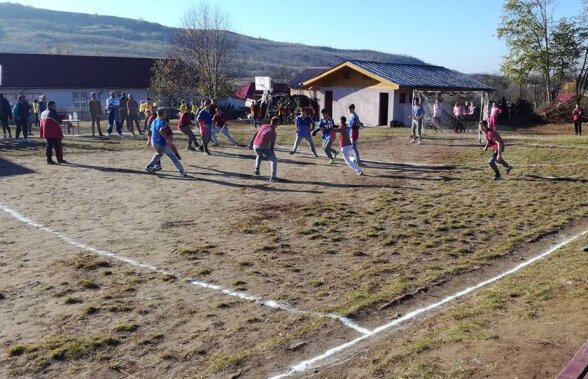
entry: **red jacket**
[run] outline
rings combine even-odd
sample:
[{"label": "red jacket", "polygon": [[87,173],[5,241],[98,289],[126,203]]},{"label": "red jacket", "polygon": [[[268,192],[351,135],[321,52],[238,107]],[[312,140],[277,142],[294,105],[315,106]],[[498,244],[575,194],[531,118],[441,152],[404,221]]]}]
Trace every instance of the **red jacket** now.
[{"label": "red jacket", "polygon": [[40,128],[40,137],[48,139],[60,139],[64,138],[62,130],[60,126],[61,120],[58,115],[56,110],[48,109],[43,111],[41,115]]}]

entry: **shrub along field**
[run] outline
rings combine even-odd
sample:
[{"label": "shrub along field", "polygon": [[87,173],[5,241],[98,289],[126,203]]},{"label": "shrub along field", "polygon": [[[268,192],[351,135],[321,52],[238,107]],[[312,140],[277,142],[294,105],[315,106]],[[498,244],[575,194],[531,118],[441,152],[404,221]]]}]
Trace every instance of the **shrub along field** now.
[{"label": "shrub along field", "polygon": [[[332,318],[275,309],[190,284],[188,278],[277,301],[300,310],[345,316],[364,328],[373,329],[401,315],[510,268],[546,249],[552,242],[588,228],[588,139],[565,135],[561,129],[505,130],[506,160],[516,168],[503,181],[495,182],[476,136],[428,132],[422,146],[409,145],[408,129],[368,128],[361,131],[360,145],[366,176],[357,176],[340,160],[331,166],[318,146],[320,158],[312,158],[304,143],[295,156],[287,153],[293,138],[292,125],[278,127],[278,175],[283,182],[267,183],[269,163],[262,163],[262,176],[254,176],[253,152],[221,143],[209,157],[180,149],[189,178],[180,178],[169,160],[163,159],[164,170],[156,176],[143,171],[153,152],[140,137],[101,139],[83,136],[65,138],[66,166],[45,166],[42,141],[16,146],[10,141],[0,141],[0,188],[4,194],[0,204],[84,244],[155,266],[164,271],[154,272],[113,259],[102,258],[0,212],[5,237],[0,245],[0,304],[0,376],[77,377],[82,376],[265,377],[285,371],[287,367],[356,337],[358,333]],[[420,320],[360,347],[344,365],[318,371],[320,377],[502,377],[515,371],[519,377],[553,377],[580,344],[588,313],[580,300],[587,296],[586,255],[576,251],[585,238],[552,257]],[[254,131],[251,126],[235,123],[230,128],[236,138],[246,144]],[[537,364],[519,359],[532,351]],[[184,148],[184,137],[175,135],[177,146]],[[556,321],[557,329],[544,326]],[[565,311],[568,303],[577,311]],[[546,369],[545,357],[553,357]]]}]

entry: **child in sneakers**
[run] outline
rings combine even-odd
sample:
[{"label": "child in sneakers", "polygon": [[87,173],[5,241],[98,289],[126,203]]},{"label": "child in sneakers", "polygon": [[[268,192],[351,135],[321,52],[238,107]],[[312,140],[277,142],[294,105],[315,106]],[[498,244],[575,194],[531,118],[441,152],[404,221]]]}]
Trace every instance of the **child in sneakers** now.
[{"label": "child in sneakers", "polygon": [[322,117],[317,128],[312,131],[312,135],[315,136],[319,129],[322,133],[322,146],[326,154],[329,159],[329,164],[334,164],[338,152],[334,149],[332,147],[336,137],[336,133],[333,129],[334,125],[334,121],[329,115],[327,109],[321,109],[321,115]]},{"label": "child in sneakers", "polygon": [[506,174],[509,174],[513,167],[508,164],[503,158],[503,154],[505,146],[503,141],[498,132],[489,128],[488,122],[484,120],[479,123],[479,128],[485,135],[487,141],[484,147],[485,152],[490,146],[494,152],[488,162],[489,165],[495,173],[495,177],[494,180],[498,180],[502,179],[496,163],[497,162],[506,168]]},{"label": "child in sneakers", "polygon": [[[357,163],[357,157],[355,154],[348,127],[346,117],[342,116],[340,119],[340,123],[338,127],[333,127],[333,129],[337,134],[339,144],[341,153],[343,155],[344,159],[348,166],[352,169],[359,175],[363,175],[362,171],[359,167]],[[353,153],[353,157],[351,156]]]},{"label": "child in sneakers", "polygon": [[165,109],[157,109],[157,118],[151,123],[151,140],[153,148],[156,153],[145,169],[149,172],[155,172],[155,169],[160,162],[161,158],[164,154],[170,158],[178,170],[181,176],[186,176],[184,169],[180,161],[181,158],[178,153],[172,141],[173,132],[172,131],[165,119],[166,115]]}]

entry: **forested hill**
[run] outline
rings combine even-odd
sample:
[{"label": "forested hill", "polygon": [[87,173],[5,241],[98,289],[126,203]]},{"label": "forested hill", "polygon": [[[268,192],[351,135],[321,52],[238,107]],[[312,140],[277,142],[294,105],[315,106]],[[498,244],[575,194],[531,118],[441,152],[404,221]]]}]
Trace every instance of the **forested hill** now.
[{"label": "forested hill", "polygon": [[[126,18],[46,10],[10,3],[0,3],[0,52],[29,53],[52,53],[82,55],[126,56],[137,57],[162,57],[167,49],[175,29],[154,23]],[[353,59],[405,63],[423,63],[418,59],[403,55],[388,54],[369,50],[343,50],[321,47],[271,41],[237,34],[238,43],[236,52],[239,64],[238,71],[244,77],[273,74],[290,75],[306,67],[330,66],[346,59]]]}]

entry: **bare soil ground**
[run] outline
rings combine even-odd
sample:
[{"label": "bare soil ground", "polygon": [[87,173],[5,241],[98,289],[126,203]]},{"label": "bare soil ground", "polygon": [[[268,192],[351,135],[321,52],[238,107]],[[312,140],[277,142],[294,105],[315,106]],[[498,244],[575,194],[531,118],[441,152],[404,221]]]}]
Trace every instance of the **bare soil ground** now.
[{"label": "bare soil ground", "polygon": [[[280,146],[278,176],[286,180],[274,183],[253,175],[254,156],[251,151],[222,144],[210,157],[181,150],[189,178],[180,178],[169,160],[163,159],[164,171],[154,176],[143,171],[152,153],[141,138],[101,139],[85,136],[65,138],[65,153],[72,165],[46,166],[41,140],[26,146],[0,140],[0,204],[86,245],[150,264],[174,275],[162,274],[96,255],[0,212],[4,232],[0,245],[0,377],[225,377],[260,378],[285,371],[287,367],[358,336],[357,332],[332,319],[271,308],[189,284],[189,278],[285,303],[299,310],[340,314],[367,328],[374,328],[424,303],[500,272],[539,252],[563,234],[588,228],[588,139],[558,134],[504,132],[508,147],[505,157],[515,168],[505,181],[494,182],[484,154],[474,135],[430,134],[422,146],[408,144],[407,129],[372,128],[363,130],[361,149],[367,176],[359,177],[341,162],[330,166],[325,158],[311,158],[305,145],[293,156]],[[502,377],[508,372],[531,378],[539,366],[519,359],[528,355],[535,362],[553,362],[545,371],[552,376],[587,336],[573,331],[588,323],[587,311],[562,312],[562,307],[586,307],[581,300],[587,298],[586,255],[576,254],[577,243],[569,254],[562,253],[540,264],[549,277],[521,273],[523,286],[499,284],[401,331],[366,345],[342,366],[317,372],[318,377],[435,377]],[[551,341],[540,346],[515,338],[517,330]],[[252,134],[251,126],[233,125],[233,134],[244,143]],[[292,142],[292,126],[279,127],[281,146]],[[488,293],[508,291],[497,307],[489,306]],[[537,326],[538,321],[558,319],[558,329]],[[459,328],[451,339],[430,331]],[[492,348],[503,351],[508,347],[518,354],[494,354]],[[268,175],[269,165],[264,161],[261,174]],[[545,280],[553,296],[544,296]],[[468,322],[474,325],[465,332],[461,329]],[[176,136],[178,146],[185,144],[181,136]]]}]

